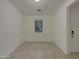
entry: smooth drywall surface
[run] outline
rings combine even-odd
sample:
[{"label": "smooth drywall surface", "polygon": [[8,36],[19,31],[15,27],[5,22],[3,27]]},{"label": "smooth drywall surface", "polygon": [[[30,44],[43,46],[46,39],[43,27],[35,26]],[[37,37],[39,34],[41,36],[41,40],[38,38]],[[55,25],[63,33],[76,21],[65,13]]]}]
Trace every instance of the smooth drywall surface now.
[{"label": "smooth drywall surface", "polygon": [[22,41],[24,40],[20,40],[23,38],[23,34],[22,30],[23,32],[22,26],[23,28],[22,22],[23,24],[23,16],[11,3],[7,0],[0,0],[0,58],[3,58],[7,56],[17,48],[15,47],[17,47],[24,42]]},{"label": "smooth drywall surface", "polygon": [[58,11],[54,16],[54,25],[55,37],[56,35],[54,42],[57,46],[58,44],[58,48],[59,46],[65,53],[66,51],[66,42],[67,44],[66,39],[67,41],[66,36],[66,9],[62,7],[59,11],[58,9]]},{"label": "smooth drywall surface", "polygon": [[67,55],[69,53],[68,49],[70,48],[69,45],[69,41],[68,43],[69,39],[67,37],[67,9],[72,3],[76,1],[77,0],[67,0],[56,13],[53,18],[54,22],[54,26],[55,36],[55,40],[52,41],[55,43],[61,50],[62,48],[62,52],[63,50]]},{"label": "smooth drywall surface", "polygon": [[[35,16],[28,15],[30,16],[25,16],[24,22],[25,32],[25,41],[52,41],[53,34],[52,36],[53,28],[52,30],[53,26],[53,21],[52,23],[53,17],[52,16],[42,15],[33,15]],[[37,19],[42,19],[43,21],[43,32],[35,32],[35,26],[34,21]]]}]

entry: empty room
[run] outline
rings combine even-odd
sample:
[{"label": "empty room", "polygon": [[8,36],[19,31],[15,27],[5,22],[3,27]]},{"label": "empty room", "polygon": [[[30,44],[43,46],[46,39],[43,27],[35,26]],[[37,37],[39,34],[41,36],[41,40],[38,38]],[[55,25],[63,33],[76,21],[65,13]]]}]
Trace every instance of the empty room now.
[{"label": "empty room", "polygon": [[0,59],[79,59],[79,0],[0,0]]}]

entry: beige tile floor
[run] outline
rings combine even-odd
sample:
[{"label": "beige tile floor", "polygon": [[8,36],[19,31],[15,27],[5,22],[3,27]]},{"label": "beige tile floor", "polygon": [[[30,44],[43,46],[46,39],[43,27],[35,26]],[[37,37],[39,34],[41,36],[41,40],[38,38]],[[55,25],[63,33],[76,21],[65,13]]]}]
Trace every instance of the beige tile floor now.
[{"label": "beige tile floor", "polygon": [[9,58],[6,59],[79,59],[79,54],[76,55],[76,54],[71,55],[67,56],[55,45],[53,43],[47,42],[29,42],[27,43],[26,41],[25,43],[21,45],[17,50],[16,48],[16,51],[11,54]]}]

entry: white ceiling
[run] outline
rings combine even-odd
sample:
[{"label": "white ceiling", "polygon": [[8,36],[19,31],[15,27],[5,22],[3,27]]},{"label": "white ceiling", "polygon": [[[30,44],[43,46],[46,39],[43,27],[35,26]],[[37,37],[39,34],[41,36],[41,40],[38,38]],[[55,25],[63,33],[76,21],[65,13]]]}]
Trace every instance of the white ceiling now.
[{"label": "white ceiling", "polygon": [[[33,0],[9,0],[13,5],[17,7],[20,11],[27,15],[31,15],[42,14],[46,15],[50,14],[50,15],[55,13],[58,9],[66,0],[40,0],[39,4],[37,1],[37,3]],[[37,9],[41,9],[43,11],[41,12],[37,12]]]}]

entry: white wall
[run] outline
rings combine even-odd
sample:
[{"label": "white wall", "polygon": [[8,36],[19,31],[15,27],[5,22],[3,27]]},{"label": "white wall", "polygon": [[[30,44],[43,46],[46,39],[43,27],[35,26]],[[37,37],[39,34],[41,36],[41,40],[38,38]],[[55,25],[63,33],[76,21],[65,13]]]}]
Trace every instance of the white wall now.
[{"label": "white wall", "polygon": [[54,43],[57,45],[59,46],[57,47],[59,47],[65,52],[66,52],[66,48],[67,50],[66,45],[67,45],[66,42],[67,44],[66,39],[67,41],[66,34],[66,9],[64,8],[62,8],[59,10],[58,11],[54,16],[54,25],[55,37]]},{"label": "white wall", "polygon": [[[68,40],[69,42],[67,35],[67,7],[76,0],[67,0],[67,1],[56,13],[53,17],[51,16],[43,15],[39,16],[41,15],[35,16],[25,16],[24,19],[25,35],[25,41],[52,41],[57,45],[67,54],[68,52],[68,47],[69,49],[68,44],[69,46]],[[22,22],[23,16],[11,3],[7,0],[0,0],[0,56],[6,56],[8,55],[13,51],[24,41],[23,38],[23,30],[22,26],[23,28]],[[44,32],[42,33],[35,33],[34,30],[34,21],[35,19],[39,19],[39,18],[43,19],[44,25]]]},{"label": "white wall", "polygon": [[[26,15],[24,20],[25,34],[25,41],[52,41],[53,34],[52,36],[53,28],[52,30],[53,26],[53,21],[52,23],[53,17],[52,16],[44,15],[33,15],[35,16],[27,15],[29,16]],[[45,30],[41,33],[36,33],[34,29],[34,25],[36,25],[34,23],[35,19],[43,19],[43,28],[44,26],[43,30]]]},{"label": "white wall", "polygon": [[67,55],[69,52],[69,50],[70,48],[68,34],[69,30],[67,30],[68,26],[67,23],[68,25],[67,20],[68,22],[67,17],[67,9],[72,3],[76,1],[77,0],[67,0],[56,13],[54,16],[53,21],[54,19],[54,27],[55,35],[54,39],[56,39],[52,41],[55,43],[61,50],[62,48],[62,52],[63,50]]},{"label": "white wall", "polygon": [[[67,13],[68,9],[67,8],[72,4],[74,4],[72,3],[77,1],[75,0],[67,0],[60,8],[56,13],[55,15],[52,16],[54,17],[50,16],[44,16],[46,15],[38,16],[25,16],[24,23],[25,27],[24,25],[25,29],[25,41],[50,41],[55,43],[61,50],[67,54],[69,54],[70,50],[69,52],[70,47],[69,36],[70,29],[69,31],[68,26],[69,28],[68,21],[69,21],[68,18],[68,11]],[[40,19],[38,18],[42,18],[44,22],[44,32],[42,33],[35,33],[34,30],[34,19]]]},{"label": "white wall", "polygon": [[6,56],[7,56],[17,48],[15,47],[18,47],[22,42],[23,44],[23,28],[22,30],[23,24],[22,26],[23,20],[23,16],[11,3],[7,0],[0,0],[0,59],[2,55],[3,57]]}]

